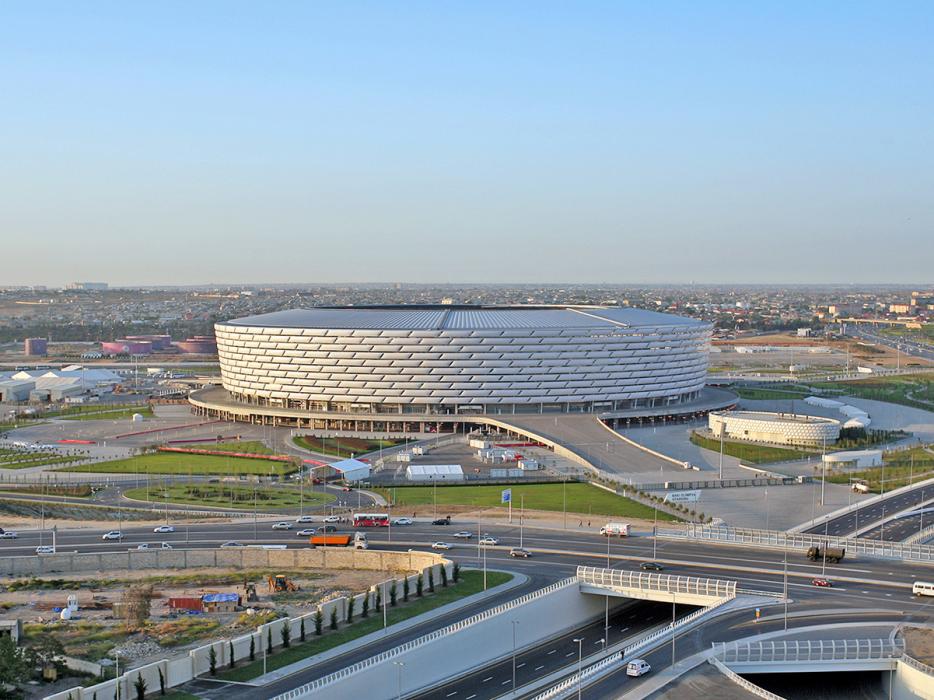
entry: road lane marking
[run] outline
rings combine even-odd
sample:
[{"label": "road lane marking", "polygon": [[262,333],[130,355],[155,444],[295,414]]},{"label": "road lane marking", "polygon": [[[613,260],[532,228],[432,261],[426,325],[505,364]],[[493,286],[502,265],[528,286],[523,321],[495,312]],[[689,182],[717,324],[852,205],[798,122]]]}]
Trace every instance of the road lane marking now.
[{"label": "road lane marking", "polygon": [[544,668],[544,665],[540,665],[535,668],[534,671],[538,671]]},{"label": "road lane marking", "polygon": [[550,655],[555,653],[558,651],[555,649],[550,651],[549,650],[548,655]]},{"label": "road lane marking", "polygon": [[517,670],[519,668],[521,668],[527,664],[524,661],[516,666]]},{"label": "road lane marking", "polygon": [[506,685],[512,682],[511,681],[509,678],[501,683],[501,685]]},{"label": "road lane marking", "polygon": [[570,652],[564,656],[567,657],[573,656],[574,652]]},{"label": "road lane marking", "polygon": [[481,681],[482,682],[484,683],[489,681],[492,680],[493,677],[491,676],[486,678]]},{"label": "road lane marking", "polygon": [[457,694],[458,691],[454,691],[452,692],[447,694],[446,697],[451,697]]}]

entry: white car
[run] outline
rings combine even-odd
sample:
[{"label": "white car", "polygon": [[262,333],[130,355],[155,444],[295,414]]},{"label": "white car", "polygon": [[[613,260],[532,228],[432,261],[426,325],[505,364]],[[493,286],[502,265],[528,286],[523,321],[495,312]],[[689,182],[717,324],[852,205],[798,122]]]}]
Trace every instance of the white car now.
[{"label": "white car", "polygon": [[645,661],[641,659],[636,659],[629,662],[626,670],[627,676],[634,677],[638,677],[646,674],[651,671],[651,666]]},{"label": "white car", "polygon": [[172,545],[167,542],[161,542],[160,548],[164,550],[167,549],[173,549]]},{"label": "white car", "polygon": [[245,545],[241,543],[234,541],[229,541],[220,545],[221,548],[232,548],[245,547]]},{"label": "white car", "polygon": [[405,517],[401,517],[393,520],[392,523],[394,525],[402,525],[400,526],[411,525],[415,523],[411,518]]},{"label": "white car", "polygon": [[472,532],[468,531],[460,531],[453,534],[453,537],[463,539],[468,539],[472,538]]},{"label": "white car", "polygon": [[162,525],[153,529],[153,533],[175,533],[175,527],[170,525]]},{"label": "white car", "polygon": [[339,523],[341,519],[340,520],[340,516],[332,515],[328,516],[326,516],[323,520],[323,522],[328,523]]},{"label": "white car", "polygon": [[102,540],[122,540],[123,535],[121,531],[115,531],[110,531],[102,535]]},{"label": "white car", "polygon": [[437,550],[448,550],[452,549],[452,545],[448,543],[441,541],[437,541],[439,542],[434,542],[431,546],[432,549]]},{"label": "white car", "polygon": [[11,531],[5,531],[2,533],[0,533],[0,539],[14,539],[18,538],[18,533]]},{"label": "white car", "polygon": [[146,550],[150,549],[150,545],[147,543],[142,543],[138,545],[137,545],[136,549],[139,550]]},{"label": "white car", "polygon": [[273,525],[272,528],[274,530],[288,530],[292,529],[292,524],[288,522],[282,521],[284,522],[279,522]]},{"label": "white car", "polygon": [[313,523],[314,521],[313,516],[309,515],[302,515],[297,517],[295,521],[297,523]]},{"label": "white car", "polygon": [[55,550],[53,546],[49,545],[41,545],[36,547],[35,554],[54,554]]},{"label": "white car", "polygon": [[299,537],[313,536],[316,532],[316,528],[308,528],[300,530],[295,534]]},{"label": "white car", "polygon": [[494,546],[498,545],[499,541],[495,538],[490,536],[486,536],[479,539],[479,544],[485,546]]}]

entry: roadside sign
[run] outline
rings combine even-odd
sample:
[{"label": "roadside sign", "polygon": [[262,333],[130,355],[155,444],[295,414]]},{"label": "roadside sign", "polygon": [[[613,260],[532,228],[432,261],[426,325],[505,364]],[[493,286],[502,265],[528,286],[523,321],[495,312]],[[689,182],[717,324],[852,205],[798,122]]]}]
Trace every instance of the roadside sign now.
[{"label": "roadside sign", "polygon": [[698,503],[701,494],[701,490],[691,490],[689,491],[675,491],[667,493],[664,498],[664,502],[675,503]]},{"label": "roadside sign", "polygon": [[505,504],[506,503],[511,503],[511,496],[512,494],[511,489],[504,489],[501,494],[501,503]]}]

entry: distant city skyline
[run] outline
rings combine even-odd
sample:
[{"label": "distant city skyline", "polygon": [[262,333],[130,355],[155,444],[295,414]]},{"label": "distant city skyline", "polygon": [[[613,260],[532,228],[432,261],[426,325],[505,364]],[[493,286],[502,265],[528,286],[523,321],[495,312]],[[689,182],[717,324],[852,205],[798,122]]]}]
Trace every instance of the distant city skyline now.
[{"label": "distant city skyline", "polygon": [[934,147],[929,120],[934,111],[934,6],[927,3],[641,4],[503,4],[277,3],[275,9],[248,3],[50,3],[6,3],[0,9],[5,106],[0,118],[0,239],[7,264],[0,285],[62,286],[81,279],[125,286],[322,283],[685,284],[902,284],[923,287],[934,282]]}]

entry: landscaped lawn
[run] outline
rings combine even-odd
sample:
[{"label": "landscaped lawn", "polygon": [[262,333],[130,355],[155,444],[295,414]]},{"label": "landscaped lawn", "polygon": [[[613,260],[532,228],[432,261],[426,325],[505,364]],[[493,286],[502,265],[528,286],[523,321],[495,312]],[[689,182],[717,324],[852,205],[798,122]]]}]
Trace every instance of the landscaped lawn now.
[{"label": "landscaped lawn", "polygon": [[[267,673],[379,630],[383,628],[384,621],[381,611],[372,610],[366,619],[355,618],[353,624],[344,624],[334,632],[328,628],[328,620],[324,619],[324,631],[321,637],[315,636],[314,625],[306,623],[306,643],[301,643],[298,638],[293,639],[289,648],[278,648],[267,656],[266,663]],[[459,583],[444,588],[439,581],[435,581],[435,594],[428,594],[427,581],[425,585],[426,596],[417,598],[413,585],[408,604],[402,601],[402,592],[399,588],[397,607],[391,607],[387,600],[387,621],[390,626],[483,590],[483,571],[461,571]],[[219,671],[217,678],[235,681],[247,681],[263,674],[262,654],[258,653],[256,661],[231,669]],[[507,582],[513,577],[510,573],[487,571],[487,587],[491,588]]]},{"label": "landscaped lawn", "polygon": [[307,435],[294,437],[292,442],[301,447],[319,453],[348,458],[352,456],[358,456],[368,453],[378,451],[381,447],[384,449],[397,446],[404,441],[390,440],[376,440],[348,437],[339,437],[323,438]]},{"label": "landscaped lawn", "polygon": [[[769,446],[752,445],[724,440],[723,445],[724,454],[736,457],[743,461],[758,464],[787,461],[800,459],[810,454],[819,454],[812,450],[801,450],[781,448]],[[690,438],[692,443],[706,449],[719,452],[720,448],[720,443],[719,439],[705,437],[692,431]]]},{"label": "landscaped lawn", "polygon": [[176,445],[180,447],[189,447],[193,449],[203,449],[215,451],[221,451],[238,452],[248,454],[254,454],[271,455],[276,453],[259,440],[252,441],[228,441],[217,443],[192,443],[184,445]]},{"label": "landscaped lawn", "polygon": [[887,492],[899,487],[919,482],[934,476],[934,455],[920,447],[904,451],[885,453],[886,466],[856,471],[834,473],[828,474],[827,481],[831,483],[849,483],[850,479],[864,479],[872,492],[878,493],[882,492],[882,481],[884,475],[884,490]]},{"label": "landscaped lawn", "polygon": [[753,400],[780,400],[803,399],[813,393],[805,388],[788,386],[788,388],[769,388],[742,386],[731,386],[730,389],[744,399]]},{"label": "landscaped lawn", "polygon": [[[565,487],[566,491],[566,511],[573,513],[652,519],[655,513],[654,508],[585,483],[567,482],[569,483],[493,485],[477,486],[471,485],[408,486],[389,489],[375,489],[388,499],[394,499],[394,505],[400,507],[437,504],[488,507],[501,506],[501,492],[508,487],[512,490],[513,509],[517,510],[524,501],[525,509],[561,512],[565,510]],[[679,520],[675,516],[659,511],[658,518],[664,520]]]},{"label": "landscaped lawn", "polygon": [[198,474],[242,475],[254,475],[267,476],[271,474],[284,475],[296,471],[296,467],[290,463],[252,458],[246,458],[178,453],[155,453],[124,459],[65,468],[59,471],[67,471],[103,473]]},{"label": "landscaped lawn", "polygon": [[[127,498],[146,501],[238,508],[252,507],[254,500],[254,489],[251,485],[229,484],[171,484],[164,488],[161,484],[152,483],[149,488],[141,487],[127,490],[125,494]],[[262,508],[277,507],[296,507],[302,504],[309,507],[327,504],[336,499],[331,493],[314,492],[309,488],[305,489],[303,499],[300,490],[292,486],[278,486],[276,487],[256,487],[255,492],[256,503]]]},{"label": "landscaped lawn", "polygon": [[934,403],[934,373],[913,374],[872,377],[865,379],[843,382],[825,382],[813,384],[815,388],[833,389],[850,396],[893,403],[931,410]]},{"label": "landscaped lawn", "polygon": [[60,454],[52,451],[41,451],[19,448],[0,448],[0,469],[23,469],[43,465],[49,465],[74,463],[87,458],[84,456]]},{"label": "landscaped lawn", "polygon": [[76,420],[80,421],[103,420],[130,420],[135,414],[139,414],[145,417],[153,417],[152,409],[148,406],[134,406],[136,407],[114,409],[110,410],[103,410],[104,407],[98,407],[98,411],[91,412],[91,411],[59,416],[64,420]]}]

